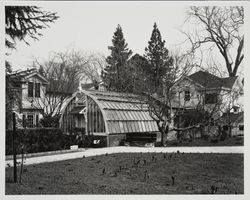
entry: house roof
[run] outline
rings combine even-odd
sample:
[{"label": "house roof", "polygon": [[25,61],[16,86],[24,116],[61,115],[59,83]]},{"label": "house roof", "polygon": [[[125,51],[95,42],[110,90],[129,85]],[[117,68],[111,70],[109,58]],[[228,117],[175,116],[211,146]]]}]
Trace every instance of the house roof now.
[{"label": "house roof", "polygon": [[118,133],[141,132],[152,132],[159,131],[156,122],[152,118],[148,110],[148,106],[145,103],[141,102],[137,96],[133,94],[125,94],[123,93],[109,92],[91,91],[90,94],[95,97],[99,104],[102,108],[106,116],[107,124],[109,133]]},{"label": "house roof", "polygon": [[205,71],[201,71],[201,70],[199,71],[194,73],[188,76],[190,79],[206,88],[213,88],[226,87],[224,88],[232,89],[233,86],[235,82],[238,77],[238,76],[233,77],[221,78],[210,73]]},{"label": "house roof", "polygon": [[32,68],[30,69],[19,71],[15,71],[6,75],[10,77],[13,81],[27,81],[27,79],[33,76],[37,76],[46,84],[48,83],[45,77],[44,77],[38,72],[36,68]]}]

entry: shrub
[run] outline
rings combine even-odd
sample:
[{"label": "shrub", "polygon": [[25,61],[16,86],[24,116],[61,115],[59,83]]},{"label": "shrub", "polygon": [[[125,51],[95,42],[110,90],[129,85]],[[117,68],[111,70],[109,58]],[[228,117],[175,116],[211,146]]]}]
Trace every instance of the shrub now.
[{"label": "shrub", "polygon": [[167,144],[167,146],[177,146],[181,143],[177,140],[171,140],[173,141],[168,141]]},{"label": "shrub", "polygon": [[59,123],[60,115],[54,115],[56,116],[47,115],[49,116],[45,116],[40,120],[40,124],[44,127],[52,127],[57,128],[59,127]]},{"label": "shrub", "polygon": [[[17,132],[17,154],[21,153],[20,145],[24,145],[24,149],[25,153],[32,153],[50,151],[61,150],[70,148],[70,146],[75,144],[79,146],[80,147],[84,147],[85,143],[81,142],[81,138],[77,137],[77,135],[70,134],[70,135],[63,134],[62,130],[57,128],[42,128],[38,129],[29,129],[23,130],[25,129],[19,130]],[[12,142],[13,132],[11,131],[6,131],[6,155],[8,155],[12,154]]]},{"label": "shrub", "polygon": [[244,139],[242,138],[235,138],[235,143],[236,145],[240,145],[244,144]]},{"label": "shrub", "polygon": [[237,137],[234,139],[237,141],[243,141],[243,138]]},{"label": "shrub", "polygon": [[213,138],[209,141],[212,143],[218,143],[218,138]]},{"label": "shrub", "polygon": [[155,142],[155,147],[161,147],[162,145],[162,143],[160,142]]},{"label": "shrub", "polygon": [[226,131],[222,131],[220,137],[220,141],[224,141],[227,137],[227,132]]},{"label": "shrub", "polygon": [[201,137],[205,140],[208,140],[210,136],[207,134],[206,134]]}]

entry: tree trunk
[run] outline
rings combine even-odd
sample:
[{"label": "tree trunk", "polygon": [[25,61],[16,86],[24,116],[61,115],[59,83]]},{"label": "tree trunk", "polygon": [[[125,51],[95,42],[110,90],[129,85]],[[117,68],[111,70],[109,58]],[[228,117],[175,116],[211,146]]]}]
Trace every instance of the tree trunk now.
[{"label": "tree trunk", "polygon": [[234,71],[230,73],[229,71],[229,77],[235,77],[236,76],[236,72]]}]

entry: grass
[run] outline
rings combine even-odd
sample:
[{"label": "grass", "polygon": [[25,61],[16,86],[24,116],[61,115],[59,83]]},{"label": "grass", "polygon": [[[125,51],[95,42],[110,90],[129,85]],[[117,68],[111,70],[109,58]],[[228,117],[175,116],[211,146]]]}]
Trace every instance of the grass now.
[{"label": "grass", "polygon": [[174,153],[170,154],[156,153],[123,153],[119,154],[105,155],[100,156],[49,163],[35,165],[25,166],[22,178],[22,183],[11,183],[13,168],[6,168],[6,186],[5,190],[6,194],[209,194],[212,192],[211,187],[217,188],[217,194],[244,194],[243,185],[243,154],[206,154]]},{"label": "grass", "polygon": [[189,139],[185,139],[180,142],[181,141],[172,140],[174,141],[169,141],[167,142],[167,146],[188,146],[192,147],[199,146],[244,146],[244,138],[242,137],[230,137],[232,138],[228,138],[222,141],[214,139],[208,138],[209,139],[197,138],[191,140]]}]

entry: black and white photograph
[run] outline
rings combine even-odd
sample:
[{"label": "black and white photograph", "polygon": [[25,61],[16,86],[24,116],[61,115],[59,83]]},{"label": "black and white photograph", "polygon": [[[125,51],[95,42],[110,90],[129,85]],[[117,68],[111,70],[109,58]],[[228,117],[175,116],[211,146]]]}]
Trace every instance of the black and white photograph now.
[{"label": "black and white photograph", "polygon": [[0,4],[3,18],[1,26],[4,32],[0,40],[5,40],[3,48],[2,77],[5,107],[2,112],[2,131],[5,138],[2,142],[4,197],[24,195],[91,195],[102,195],[107,198],[111,195],[134,195],[139,198],[143,195],[168,198],[161,195],[187,195],[218,196],[222,199],[228,196],[242,200],[247,192],[244,159],[246,144],[244,110],[247,100],[244,96],[245,92],[244,82],[247,82],[244,37],[247,28],[245,14],[249,7],[249,2],[237,1],[196,2],[166,1],[6,1]]}]

